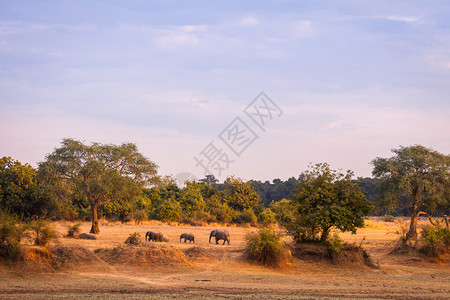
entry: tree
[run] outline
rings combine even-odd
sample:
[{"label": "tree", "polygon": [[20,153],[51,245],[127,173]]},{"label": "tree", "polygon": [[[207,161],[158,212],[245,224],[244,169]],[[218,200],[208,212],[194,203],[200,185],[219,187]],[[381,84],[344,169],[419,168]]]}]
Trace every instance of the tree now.
[{"label": "tree", "polygon": [[245,182],[241,179],[232,176],[227,179],[225,183],[226,187],[226,196],[225,196],[230,207],[236,210],[241,211],[245,209],[251,208],[260,202],[260,197],[251,186],[250,182]]},{"label": "tree", "polygon": [[218,178],[217,180],[214,175],[210,174],[209,174],[205,176],[205,178],[198,180],[201,182],[203,182],[209,185],[214,185],[218,182]]},{"label": "tree", "polygon": [[417,220],[420,214],[426,214],[432,222],[430,214],[437,211],[444,211],[449,209],[450,205],[450,183],[449,179],[450,155],[444,155],[432,149],[419,145],[398,148],[393,150],[394,156],[390,158],[377,158],[372,161],[374,177],[380,180],[380,188],[381,200],[380,205],[390,208],[397,206],[402,206],[408,208],[410,215],[410,227],[406,236],[406,240],[417,238]]},{"label": "tree", "polygon": [[331,227],[335,227],[343,232],[348,231],[355,233],[357,228],[363,227],[364,223],[363,217],[369,213],[373,206],[365,197],[361,190],[352,180],[353,172],[348,170],[346,174],[339,173],[330,169],[329,165],[325,163],[315,164],[311,169],[301,173],[302,180],[298,189],[293,198],[294,206],[296,210],[294,217],[294,223],[291,230],[298,239],[315,240],[320,234],[320,242],[326,242]]},{"label": "tree", "polygon": [[203,218],[205,214],[206,205],[201,192],[201,184],[194,181],[186,181],[186,186],[183,191],[181,199],[181,207],[182,205],[184,215],[187,220],[191,220],[193,219],[198,220]]},{"label": "tree", "polygon": [[20,162],[9,157],[0,158],[0,208],[12,213],[28,218],[35,216],[53,215],[51,214],[58,209],[49,194],[45,189],[40,186],[37,180],[37,170],[28,164],[21,164]]},{"label": "tree", "polygon": [[142,186],[153,184],[157,181],[157,165],[138,152],[136,145],[129,143],[118,145],[93,143],[88,145],[76,140],[67,138],[62,141],[61,146],[48,155],[45,161],[39,164],[39,175],[54,187],[54,191],[60,199],[68,201],[78,197],[85,197],[90,205],[91,211],[92,227],[90,232],[96,234],[100,232],[98,225],[98,215],[97,211],[99,203],[110,201],[118,202],[140,196]]}]

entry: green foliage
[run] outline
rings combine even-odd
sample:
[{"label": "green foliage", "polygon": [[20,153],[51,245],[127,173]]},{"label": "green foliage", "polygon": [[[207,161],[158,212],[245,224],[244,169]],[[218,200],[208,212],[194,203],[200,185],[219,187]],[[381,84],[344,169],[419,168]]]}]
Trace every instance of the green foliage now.
[{"label": "green foliage", "polygon": [[213,195],[208,199],[206,199],[206,204],[207,210],[209,214],[209,221],[214,222],[231,222],[235,215],[235,213],[228,205],[223,199],[220,194],[221,193],[217,193]]},{"label": "green foliage", "polygon": [[99,204],[110,202],[118,203],[121,207],[127,207],[127,203],[133,203],[135,199],[141,195],[141,190],[144,185],[157,183],[157,165],[152,162],[138,152],[136,145],[129,143],[118,145],[93,143],[88,145],[73,139],[64,139],[59,147],[46,157],[46,160],[39,165],[39,175],[42,180],[52,187],[54,193],[60,200],[69,202],[78,199],[85,199],[91,208],[92,216],[92,224],[91,233],[99,233],[97,209]]},{"label": "green foliage", "polygon": [[288,230],[293,236],[296,241],[304,241],[319,240],[324,243],[327,240],[329,232],[332,227],[336,227],[343,232],[348,231],[355,233],[356,229],[364,226],[364,221],[363,217],[369,213],[372,208],[371,203],[365,198],[360,189],[351,179],[353,174],[350,170],[345,174],[339,173],[331,169],[327,163],[317,164],[301,174],[302,180],[298,189],[292,201],[293,203],[286,206],[296,209],[294,215],[288,213],[279,217],[283,220],[282,225],[286,225],[287,222],[292,222],[286,226]]},{"label": "green foliage", "polygon": [[78,223],[74,224],[70,224],[66,226],[68,231],[67,237],[78,237],[81,230],[81,223]]},{"label": "green foliage", "polygon": [[[138,199],[139,202],[139,199],[143,198],[142,203],[143,201],[143,207],[140,208],[145,208],[149,209],[149,210],[159,206],[161,204],[162,200],[160,193],[160,190],[157,188],[143,188],[142,192],[142,196]],[[147,204],[147,199],[151,201],[151,205]]]},{"label": "green foliage", "polygon": [[135,233],[130,234],[128,238],[126,239],[125,244],[138,245],[142,244],[141,243],[141,237],[139,233],[135,232]]},{"label": "green foliage", "polygon": [[225,185],[226,187],[225,198],[227,202],[230,207],[237,211],[242,211],[251,208],[256,205],[260,202],[259,196],[251,186],[250,182],[245,182],[241,179],[232,176],[226,179]]},{"label": "green foliage", "polygon": [[50,225],[48,221],[42,218],[36,218],[30,222],[29,228],[35,233],[34,244],[40,246],[47,246],[49,243],[51,239],[55,239],[57,237],[57,233]]},{"label": "green foliage", "polygon": [[275,223],[276,222],[275,213],[269,208],[267,208],[258,215],[258,221],[261,225],[266,227],[271,225]]},{"label": "green foliage", "polygon": [[1,210],[0,211],[0,257],[15,259],[19,257],[22,253],[21,244],[21,238],[25,236],[25,230],[28,228],[24,225],[19,223],[16,218],[12,216]]},{"label": "green foliage", "polygon": [[157,208],[156,215],[159,220],[166,221],[180,221],[182,217],[182,208],[180,204],[175,198],[176,197],[172,197],[168,199],[163,201],[161,205]]},{"label": "green foliage", "polygon": [[100,205],[98,209],[100,215],[108,219],[113,219],[113,220],[118,218],[122,223],[126,223],[127,220],[129,220],[130,216],[133,212],[133,208],[131,203],[127,202],[121,202],[123,201],[119,202],[107,202]]},{"label": "green foliage", "polygon": [[260,197],[261,201],[265,207],[268,207],[272,201],[278,202],[284,199],[289,199],[293,196],[292,192],[298,188],[299,180],[293,177],[292,177],[287,180],[283,181],[279,179],[275,179],[271,182],[267,181],[264,182],[252,180],[250,182],[252,187]]},{"label": "green foliage", "polygon": [[201,184],[194,182],[187,181],[186,186],[182,192],[181,203],[180,203],[182,207],[184,218],[188,220],[202,220],[205,216],[206,204],[203,198],[201,191]]},{"label": "green foliage", "polygon": [[422,230],[420,241],[420,246],[421,244],[420,250],[425,254],[432,257],[438,258],[443,255],[449,252],[450,244],[450,229],[445,227],[427,226]]},{"label": "green foliage", "polygon": [[51,197],[49,192],[43,185],[39,185],[37,178],[37,171],[31,166],[27,164],[23,164],[9,157],[4,157],[0,159],[0,209],[6,210],[12,213],[28,218],[35,216],[44,216],[42,215],[55,216],[61,214],[61,208]]},{"label": "green foliage", "polygon": [[329,250],[332,252],[332,255],[336,254],[339,255],[342,253],[342,250],[344,246],[344,241],[336,234],[333,235],[333,236],[328,239]]},{"label": "green foliage", "polygon": [[297,225],[297,217],[296,212],[298,211],[297,204],[293,201],[284,199],[278,202],[272,202],[270,206],[271,210],[275,213],[275,217],[277,222],[286,229],[289,235],[293,236],[294,240],[299,241],[301,233],[300,231],[302,228]]},{"label": "green foliage", "polygon": [[244,223],[252,225],[255,225],[257,221],[257,218],[252,208],[248,208],[246,209],[245,209],[241,212],[236,214],[234,221],[239,224],[244,224]]},{"label": "green foliage", "polygon": [[143,221],[148,220],[148,214],[147,210],[143,209],[138,209],[133,212],[133,218],[135,222],[136,225],[138,225],[142,223]]},{"label": "green foliage", "polygon": [[288,258],[289,252],[286,246],[282,241],[282,234],[275,232],[273,229],[265,228],[260,230],[257,232],[252,232],[246,235],[246,245],[245,249],[247,256],[250,260],[258,262],[262,264],[274,267],[279,266],[282,262]]},{"label": "green foliage", "polygon": [[380,193],[380,206],[386,208],[393,209],[400,206],[407,207],[411,216],[410,229],[406,236],[406,240],[416,238],[417,234],[417,217],[422,212],[426,212],[431,213],[450,209],[450,156],[442,154],[434,150],[418,145],[397,148],[392,150],[394,156],[390,158],[377,158],[372,161],[374,177],[380,181],[379,191]]}]

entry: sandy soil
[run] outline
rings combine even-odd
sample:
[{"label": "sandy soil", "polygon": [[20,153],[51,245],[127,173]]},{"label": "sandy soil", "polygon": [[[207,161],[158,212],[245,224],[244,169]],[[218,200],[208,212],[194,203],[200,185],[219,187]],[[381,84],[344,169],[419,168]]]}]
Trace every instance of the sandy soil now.
[{"label": "sandy soil", "polygon": [[[328,262],[305,261],[294,259],[292,264],[281,269],[268,268],[246,262],[242,257],[246,233],[256,228],[225,227],[231,234],[231,245],[208,243],[209,232],[214,228],[223,228],[219,226],[206,227],[172,226],[149,223],[142,225],[103,224],[97,240],[82,240],[63,237],[54,242],[54,246],[83,247],[96,254],[95,259],[53,269],[45,267],[31,269],[26,265],[12,265],[0,264],[0,299],[7,299],[139,299],[157,298],[162,299],[184,298],[210,299],[339,299],[343,298],[362,299],[450,299],[450,266],[431,263],[419,257],[387,254],[393,249],[393,242],[398,238],[399,222],[387,223],[370,218],[366,228],[360,229],[356,235],[340,234],[347,241],[362,244],[380,267],[376,269],[360,264],[334,265]],[[194,255],[175,263],[150,263],[131,257],[129,261],[123,261],[123,257],[101,259],[99,249],[111,249],[124,246],[124,242],[130,233],[139,232],[143,238],[147,230],[161,231],[170,237],[169,243],[158,243],[155,247],[170,255],[177,255],[167,249],[192,250],[193,244],[179,242],[179,235],[184,232],[195,233],[197,249],[201,255]],[[63,235],[67,231],[63,223],[55,223],[55,228]],[[83,223],[81,232],[89,232],[89,223]],[[147,241],[146,246],[152,246]]]}]

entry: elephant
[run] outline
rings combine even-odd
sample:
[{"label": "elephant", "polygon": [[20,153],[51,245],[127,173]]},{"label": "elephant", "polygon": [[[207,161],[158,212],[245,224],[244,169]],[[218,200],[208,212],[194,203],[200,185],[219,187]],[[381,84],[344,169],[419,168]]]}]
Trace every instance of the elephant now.
[{"label": "elephant", "polygon": [[214,230],[210,232],[209,243],[211,243],[211,237],[215,237],[216,243],[217,245],[219,240],[223,240],[223,246],[227,241],[229,246],[230,242],[230,236],[228,231],[226,230]]},{"label": "elephant", "polygon": [[146,241],[148,236],[148,241],[161,242],[168,242],[169,240],[169,239],[166,235],[161,233],[162,232],[154,232],[150,231],[146,233]]},{"label": "elephant", "polygon": [[145,241],[149,240],[147,241],[149,241],[153,239],[153,236],[154,232],[150,231],[148,231],[145,236]]},{"label": "elephant", "polygon": [[187,239],[188,240],[191,242],[194,242],[195,245],[195,239],[193,234],[191,233],[184,233],[180,235],[180,243],[183,238],[184,238],[184,240],[185,244]]}]

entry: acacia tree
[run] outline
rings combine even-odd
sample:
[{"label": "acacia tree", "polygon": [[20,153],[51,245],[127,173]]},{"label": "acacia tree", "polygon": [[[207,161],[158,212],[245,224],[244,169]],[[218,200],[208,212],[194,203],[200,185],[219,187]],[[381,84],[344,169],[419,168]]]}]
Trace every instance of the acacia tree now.
[{"label": "acacia tree", "polygon": [[374,177],[380,180],[380,190],[381,198],[380,205],[391,208],[398,206],[406,207],[409,211],[410,215],[410,229],[406,236],[406,241],[417,237],[417,220],[420,214],[424,214],[428,216],[432,222],[430,214],[434,212],[448,210],[450,206],[450,181],[449,177],[450,163],[450,156],[442,154],[436,151],[420,145],[392,149],[394,156],[390,158],[377,158],[372,161]]},{"label": "acacia tree", "polygon": [[369,213],[373,206],[365,197],[361,190],[352,180],[353,172],[348,170],[346,174],[339,173],[331,169],[327,163],[317,164],[301,174],[302,180],[298,189],[292,200],[292,205],[287,205],[296,210],[294,214],[284,217],[285,222],[288,222],[288,229],[294,236],[295,240],[316,240],[318,234],[320,242],[326,242],[331,227],[336,227],[343,232],[348,231],[355,233],[357,228],[363,227],[364,223],[363,217]]},{"label": "acacia tree", "polygon": [[39,163],[39,174],[49,185],[54,187],[54,191],[58,198],[64,200],[70,200],[76,197],[85,197],[88,201],[91,209],[92,223],[91,233],[99,234],[98,218],[97,211],[99,203],[138,196],[143,186],[154,184],[157,180],[157,165],[139,153],[135,144],[129,143],[118,145],[94,143],[87,145],[77,140],[66,138],[62,142],[60,147],[55,149],[52,153],[46,156],[46,161]]}]

